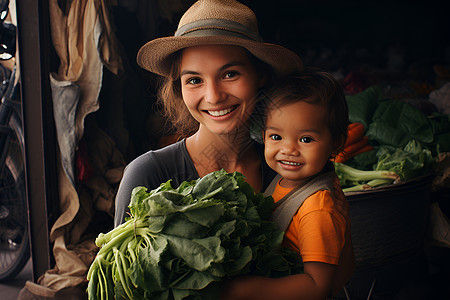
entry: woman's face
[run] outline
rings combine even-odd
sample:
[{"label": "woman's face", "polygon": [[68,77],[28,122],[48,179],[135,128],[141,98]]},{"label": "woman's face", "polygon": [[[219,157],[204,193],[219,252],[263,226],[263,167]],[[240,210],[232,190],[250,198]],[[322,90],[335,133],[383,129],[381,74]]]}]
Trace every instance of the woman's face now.
[{"label": "woman's face", "polygon": [[246,123],[254,108],[258,89],[261,85],[259,77],[245,49],[237,46],[227,45],[206,45],[187,48],[182,51],[180,67],[180,74],[182,94],[185,103],[192,116],[200,123],[200,127],[205,127],[210,131],[216,134],[226,134],[238,129],[242,129],[242,125]]}]

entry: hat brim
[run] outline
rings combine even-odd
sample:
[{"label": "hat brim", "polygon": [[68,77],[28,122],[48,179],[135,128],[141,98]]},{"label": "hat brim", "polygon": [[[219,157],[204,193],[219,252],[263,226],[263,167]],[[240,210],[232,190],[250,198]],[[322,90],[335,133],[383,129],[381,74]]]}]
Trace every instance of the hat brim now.
[{"label": "hat brim", "polygon": [[277,74],[285,75],[303,70],[303,64],[298,55],[288,49],[278,45],[250,40],[232,36],[219,36],[187,37],[182,36],[178,37],[172,36],[168,37],[158,38],[151,41],[142,46],[137,55],[137,62],[143,68],[151,72],[164,76],[169,75],[170,65],[169,56],[179,50],[189,47],[201,45],[215,45],[219,44],[240,46],[245,48],[256,57],[263,61],[272,67]]}]

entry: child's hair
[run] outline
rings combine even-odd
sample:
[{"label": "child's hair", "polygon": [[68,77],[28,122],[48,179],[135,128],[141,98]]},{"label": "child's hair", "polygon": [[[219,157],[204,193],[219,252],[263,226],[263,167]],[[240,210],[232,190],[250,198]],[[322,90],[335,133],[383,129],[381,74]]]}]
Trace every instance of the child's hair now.
[{"label": "child's hair", "polygon": [[314,104],[323,105],[327,110],[328,116],[328,127],[335,145],[335,154],[342,151],[347,138],[349,121],[348,116],[348,108],[343,89],[340,83],[330,74],[325,72],[310,70],[305,70],[304,72],[279,79],[268,92],[266,99],[266,119],[269,112],[280,107],[297,102],[302,101]]},{"label": "child's hair", "polygon": [[[170,71],[167,77],[162,78],[162,82],[160,87],[158,100],[162,105],[164,112],[164,114],[179,134],[184,137],[187,137],[193,134],[198,130],[199,124],[192,116],[184,103],[182,95],[180,77],[180,69],[182,50],[173,53],[170,59],[171,63]],[[246,50],[250,60],[253,64],[257,72],[260,76],[264,76],[265,82],[264,87],[269,88],[274,80],[275,75],[273,69],[269,65],[262,61]]]}]

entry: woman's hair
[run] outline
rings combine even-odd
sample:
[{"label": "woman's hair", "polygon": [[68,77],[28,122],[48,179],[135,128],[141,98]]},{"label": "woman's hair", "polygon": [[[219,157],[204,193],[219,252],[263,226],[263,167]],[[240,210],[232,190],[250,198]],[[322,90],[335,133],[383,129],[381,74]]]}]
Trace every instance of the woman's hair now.
[{"label": "woman's hair", "polygon": [[[168,76],[163,78],[163,80],[159,90],[158,100],[162,105],[164,114],[166,117],[172,124],[177,133],[183,137],[187,137],[193,134],[198,130],[199,124],[192,116],[184,103],[181,90],[180,69],[182,50],[176,52],[167,60],[171,62],[170,72]],[[271,66],[262,61],[246,50],[250,61],[254,66],[257,72],[258,76],[263,77],[265,82],[264,87],[269,88],[274,80],[274,72]]]},{"label": "woman's hair", "polygon": [[303,101],[314,104],[322,105],[326,108],[328,116],[328,127],[335,145],[335,154],[342,151],[347,138],[349,121],[348,114],[348,108],[343,89],[340,83],[329,73],[311,70],[306,70],[301,73],[279,79],[269,91],[265,101],[266,111],[266,119],[269,112],[279,107],[298,102]]}]

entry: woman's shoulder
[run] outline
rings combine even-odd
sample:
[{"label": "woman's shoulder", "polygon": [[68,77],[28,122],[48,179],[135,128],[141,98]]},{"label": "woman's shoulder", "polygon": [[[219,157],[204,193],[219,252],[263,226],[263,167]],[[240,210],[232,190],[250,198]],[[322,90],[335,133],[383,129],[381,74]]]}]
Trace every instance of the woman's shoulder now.
[{"label": "woman's shoulder", "polygon": [[143,165],[153,164],[157,165],[161,164],[174,163],[181,160],[181,161],[185,160],[189,156],[186,149],[184,140],[169,145],[159,149],[153,149],[140,155],[134,159],[128,164],[127,168],[133,167],[134,168]]},{"label": "woman's shoulder", "polygon": [[198,178],[198,176],[194,165],[187,151],[184,139],[180,141],[162,148],[161,149],[151,150],[139,156],[129,163],[126,169],[126,173],[133,173],[148,179],[148,182],[156,182],[161,183],[171,179],[173,183],[177,185],[186,180],[190,180]]}]

